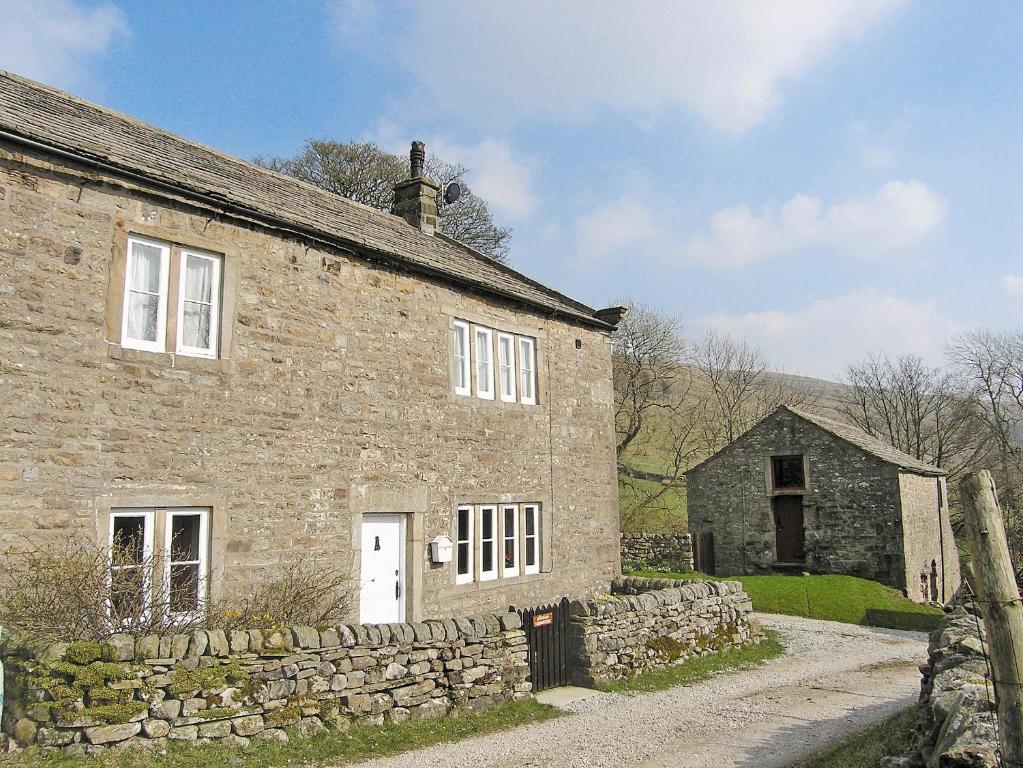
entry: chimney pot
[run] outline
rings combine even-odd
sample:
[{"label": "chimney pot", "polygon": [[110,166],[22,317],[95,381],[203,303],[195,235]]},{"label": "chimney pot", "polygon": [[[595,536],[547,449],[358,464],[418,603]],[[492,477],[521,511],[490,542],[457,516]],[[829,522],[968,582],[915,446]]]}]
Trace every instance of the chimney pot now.
[{"label": "chimney pot", "polygon": [[423,141],[412,141],[410,153],[410,178],[394,186],[394,201],[392,205],[392,213],[404,219],[412,226],[427,234],[433,235],[438,225],[439,208],[438,201],[439,185],[423,176],[425,157],[425,146]]},{"label": "chimney pot", "polygon": [[416,140],[411,143],[410,157],[411,179],[417,179],[422,177],[425,160],[425,145],[423,141]]}]

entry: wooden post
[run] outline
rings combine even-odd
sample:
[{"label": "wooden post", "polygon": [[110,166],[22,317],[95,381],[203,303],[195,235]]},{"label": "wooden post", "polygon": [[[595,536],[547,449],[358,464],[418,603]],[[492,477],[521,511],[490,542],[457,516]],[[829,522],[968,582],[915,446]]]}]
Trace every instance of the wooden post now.
[{"label": "wooden post", "polygon": [[989,472],[981,471],[966,476],[960,484],[972,561],[974,587],[986,630],[995,693],[1003,763],[1008,768],[1023,768],[1023,606],[1010,557],[994,483]]}]

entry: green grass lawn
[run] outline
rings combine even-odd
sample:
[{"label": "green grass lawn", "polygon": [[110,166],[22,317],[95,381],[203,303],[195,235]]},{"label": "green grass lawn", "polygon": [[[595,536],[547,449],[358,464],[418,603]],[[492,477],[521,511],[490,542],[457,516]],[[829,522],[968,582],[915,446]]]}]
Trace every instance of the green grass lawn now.
[{"label": "green grass lawn", "polygon": [[908,708],[885,720],[877,726],[850,734],[841,740],[794,764],[789,768],[876,768],[884,756],[901,754],[911,746],[917,718],[917,706]]},{"label": "green grass lawn", "polygon": [[[756,576],[726,577],[742,582],[757,611],[792,615],[864,625],[910,630],[929,631],[936,627],[943,612],[934,606],[917,604],[903,597],[898,591],[873,581],[842,575],[814,575],[806,576],[766,575]],[[655,571],[638,571],[631,574],[656,578],[715,578],[693,573],[663,573]]]},{"label": "green grass lawn", "polygon": [[559,710],[530,700],[509,703],[483,713],[462,715],[427,721],[411,721],[400,725],[354,726],[346,733],[329,731],[308,739],[293,738],[285,743],[255,741],[243,748],[215,745],[192,745],[181,742],[169,742],[166,755],[157,755],[138,750],[126,751],[112,750],[93,757],[70,757],[55,751],[43,752],[36,749],[29,749],[0,761],[11,768],[279,768],[291,766],[352,763],[516,727],[549,719],[559,715]]},{"label": "green grass lawn", "polygon": [[762,665],[773,659],[784,655],[785,649],[775,632],[768,631],[766,637],[760,644],[729,649],[725,651],[687,660],[675,666],[647,671],[630,678],[606,682],[599,685],[599,689],[606,692],[635,693],[656,691],[680,685],[691,685],[723,672],[741,669],[751,669]]}]

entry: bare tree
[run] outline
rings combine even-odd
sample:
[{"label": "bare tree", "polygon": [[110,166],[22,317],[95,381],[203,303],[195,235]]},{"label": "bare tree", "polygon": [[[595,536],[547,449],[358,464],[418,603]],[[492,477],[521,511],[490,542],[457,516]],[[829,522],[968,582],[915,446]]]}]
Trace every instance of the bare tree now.
[{"label": "bare tree", "polygon": [[[683,474],[699,451],[701,442],[697,437],[702,429],[698,399],[693,390],[694,380],[690,348],[680,316],[661,313],[643,304],[628,304],[629,309],[613,337],[612,354],[615,400],[615,417],[620,483],[628,488],[636,502],[622,508],[622,525],[627,528],[641,527],[645,516],[658,507],[681,511],[682,505],[680,483]],[[646,470],[635,465],[648,463]]]},{"label": "bare tree", "polygon": [[953,479],[961,473],[978,467],[988,454],[988,441],[974,401],[967,387],[959,377],[925,365],[921,358],[909,355],[892,359],[887,356],[876,356],[849,367],[846,374],[848,386],[843,392],[838,409],[847,420],[869,434],[887,442],[918,459],[932,463],[948,471]]},{"label": "bare tree", "polygon": [[984,329],[963,334],[955,338],[947,350],[949,358],[968,382],[986,428],[986,433],[994,452],[992,467],[1005,520],[1011,553],[1017,569],[1017,581],[1023,582],[1023,329],[998,333]]},{"label": "bare tree", "polygon": [[[372,142],[316,140],[310,139],[294,157],[255,158],[254,162],[269,169],[286,174],[357,202],[388,212],[393,200],[393,186],[410,176],[409,159],[385,151]],[[431,154],[425,164],[425,175],[443,187],[457,180],[463,187],[463,195],[455,203],[447,204],[440,198],[440,230],[446,235],[499,261],[506,261],[512,231],[495,223],[484,200],[472,193],[464,179],[469,170],[457,164],[448,163]]]},{"label": "bare tree", "polygon": [[780,405],[785,404],[795,407],[814,408],[819,398],[819,393],[793,387],[787,384],[782,376],[771,373],[768,361],[760,350],[746,342],[716,331],[709,331],[694,349],[695,363],[701,372],[706,390],[704,406],[705,450],[710,454],[731,442]]}]

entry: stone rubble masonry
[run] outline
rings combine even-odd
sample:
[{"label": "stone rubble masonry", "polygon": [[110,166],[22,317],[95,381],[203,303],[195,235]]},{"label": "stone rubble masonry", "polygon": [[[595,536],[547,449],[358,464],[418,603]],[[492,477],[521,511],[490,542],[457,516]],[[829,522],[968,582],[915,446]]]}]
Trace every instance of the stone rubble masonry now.
[{"label": "stone rubble masonry", "polygon": [[[201,506],[212,508],[210,566],[213,597],[248,594],[293,555],[337,564],[358,580],[361,520],[370,513],[404,514],[408,522],[406,617],[456,616],[547,602],[567,594],[596,593],[619,573],[618,508],[609,333],[524,306],[286,234],[100,172],[0,142],[0,420],[5,426],[0,439],[0,551],[18,551],[31,542],[59,542],[74,532],[103,543],[110,507]],[[129,233],[225,255],[223,348],[216,361],[120,347],[121,287]],[[541,503],[542,572],[492,582],[455,585],[454,565],[429,563],[427,542],[441,534],[455,538],[455,510],[460,503]],[[454,395],[450,374],[450,324],[454,317],[537,338],[537,406]]]},{"label": "stone rubble masonry", "polygon": [[576,683],[593,686],[606,681],[628,677],[649,669],[669,666],[691,658],[751,642],[760,642],[762,635],[759,627],[751,621],[752,603],[739,582],[713,582],[626,577],[613,582],[611,595],[571,602],[572,668]]},{"label": "stone rubble masonry", "polygon": [[[92,754],[113,746],[162,745],[166,739],[243,744],[252,738],[287,739],[282,727],[293,727],[300,736],[314,735],[328,725],[343,728],[350,722],[404,722],[411,717],[436,718],[452,711],[473,712],[530,695],[526,640],[519,613],[486,614],[408,624],[346,625],[328,628],[295,627],[281,632],[238,632],[230,654],[217,655],[212,637],[224,633],[200,631],[172,638],[174,648],[187,648],[184,657],[146,659],[154,638],[120,635],[104,647],[105,657],[123,668],[126,681],[82,685],[81,698],[67,707],[48,706],[52,692],[20,683],[32,679],[27,671],[15,678],[14,666],[42,670],[47,663],[15,651],[5,659],[9,682],[3,729],[21,744]],[[120,723],[90,716],[86,703],[95,702],[100,686],[125,694],[118,702],[132,707]],[[69,646],[60,644],[39,658],[60,658]],[[276,635],[280,646],[267,645]]]},{"label": "stone rubble masonry", "polygon": [[914,744],[904,756],[886,758],[882,764],[884,768],[994,768],[999,765],[994,695],[986,659],[986,632],[974,609],[957,602],[930,637],[927,663],[921,667],[922,675],[919,718]]},{"label": "stone rubble masonry", "polygon": [[[451,712],[478,711],[531,695],[527,641],[519,612],[400,624],[346,625],[318,629],[310,627],[230,633],[230,651],[223,650],[225,632],[202,631],[162,638],[118,635],[97,650],[108,662],[74,666],[66,661],[81,657],[74,647],[61,642],[34,654],[19,648],[6,648],[7,691],[2,727],[18,744],[90,755],[115,746],[163,746],[167,739],[244,745],[251,740],[288,740],[288,730],[303,738],[331,727],[343,730],[352,722],[376,724],[442,717]],[[576,682],[589,685],[675,664],[686,659],[761,639],[759,628],[749,620],[752,604],[738,582],[707,582],[627,578],[613,581],[609,596],[574,601],[570,604],[569,662]],[[116,698],[120,718],[101,717],[98,704]],[[149,658],[154,649],[170,650],[167,658]],[[61,685],[60,676],[74,675],[74,686]],[[54,701],[72,690],[79,699]],[[45,688],[39,679],[51,677]]]},{"label": "stone rubble masonry", "polygon": [[693,551],[691,535],[685,533],[621,533],[621,561],[647,565],[664,565],[674,567],[681,571],[693,571]]}]

